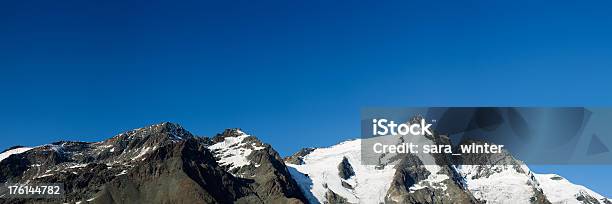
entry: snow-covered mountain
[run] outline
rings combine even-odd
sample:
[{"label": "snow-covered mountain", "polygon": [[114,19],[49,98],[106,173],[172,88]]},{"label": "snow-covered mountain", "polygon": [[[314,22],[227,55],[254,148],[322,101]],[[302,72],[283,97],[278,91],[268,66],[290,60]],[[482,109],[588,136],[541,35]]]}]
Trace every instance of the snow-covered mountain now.
[{"label": "snow-covered mountain", "polygon": [[[306,192],[307,197],[311,203],[315,203],[328,201],[331,194],[335,194],[350,203],[377,203],[384,202],[385,195],[391,184],[395,171],[394,166],[391,165],[380,168],[372,165],[361,165],[360,160],[360,140],[353,140],[344,142],[329,148],[318,148],[303,157],[303,162],[300,164],[287,164],[293,177],[297,180],[301,189]],[[352,169],[352,173],[344,177],[338,172],[348,168]],[[338,167],[344,161],[348,161],[348,165],[343,168]]]},{"label": "snow-covered mountain", "polygon": [[[340,143],[331,147],[311,149],[299,152],[292,156],[285,159],[292,175],[305,193],[308,200],[312,203],[611,203],[610,200],[582,186],[576,185],[559,176],[552,174],[536,174],[530,171],[526,165],[519,161],[514,165],[422,165],[423,168],[409,168],[411,172],[407,174],[397,173],[406,169],[399,164],[389,164],[384,166],[362,165],[360,155],[360,139]],[[354,173],[349,178],[342,178],[342,172],[343,160],[347,160]],[[454,188],[460,188],[475,199],[471,200],[464,197],[456,197],[464,195],[449,191]],[[407,183],[411,183],[403,194],[393,190]],[[404,183],[393,182],[398,180]],[[425,191],[427,196],[422,196]]]},{"label": "snow-covered mountain", "polygon": [[62,141],[35,147],[15,147],[0,153],[0,183],[65,183],[66,197],[60,200],[46,199],[20,199],[0,197],[0,203],[244,203],[604,203],[611,204],[610,200],[582,186],[573,184],[560,176],[551,174],[535,174],[524,164],[508,155],[501,159],[504,165],[463,165],[438,155],[407,155],[388,157],[378,165],[362,165],[361,160],[361,139],[349,140],[327,148],[306,148],[286,158],[281,158],[271,145],[263,143],[256,137],[237,129],[228,129],[212,137],[199,137],[193,135],[179,125],[171,123],[162,123],[125,132],[99,142],[76,142]]}]

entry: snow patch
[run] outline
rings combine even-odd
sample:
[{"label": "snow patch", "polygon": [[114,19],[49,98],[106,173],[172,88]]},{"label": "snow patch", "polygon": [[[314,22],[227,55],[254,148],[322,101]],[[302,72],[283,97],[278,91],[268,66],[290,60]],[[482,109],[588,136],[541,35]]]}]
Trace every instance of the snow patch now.
[{"label": "snow patch", "polygon": [[109,148],[113,146],[114,145],[101,145],[103,146],[99,146],[99,148]]},{"label": "snow patch", "polygon": [[259,147],[254,144],[256,143],[252,143],[253,149],[247,147],[248,144],[243,142],[243,140],[251,136],[237,129],[239,135],[234,137],[225,137],[224,140],[208,147],[211,151],[215,153],[219,160],[217,162],[222,166],[228,166],[230,170],[238,168],[244,166],[252,164],[247,158],[252,152],[263,149],[265,147]]},{"label": "snow patch", "polygon": [[16,154],[20,154],[29,150],[33,148],[27,147],[20,147],[22,148],[17,148],[10,150],[9,150],[5,152],[0,154],[0,161],[1,161],[7,158],[11,155]]},{"label": "snow patch", "polygon": [[578,204],[582,203],[575,198],[580,195],[585,193],[595,198],[603,203],[604,199],[608,199],[603,196],[581,185],[577,185],[570,182],[566,179],[558,175],[554,174],[535,174],[536,179],[538,180],[541,187],[544,193],[550,202],[555,203],[574,204]]},{"label": "snow patch", "polygon": [[119,176],[127,174],[128,171],[126,170],[124,170],[118,174],[114,175],[116,176]]},{"label": "snow patch", "polygon": [[257,146],[257,144],[256,143],[252,143],[252,148],[253,146],[254,150],[261,150],[266,148],[262,146]]},{"label": "snow patch", "polygon": [[135,160],[142,157],[143,156],[149,152],[150,148],[151,147],[144,147],[146,148],[142,148],[139,154],[130,160]]},{"label": "snow patch", "polygon": [[78,164],[70,166],[66,167],[69,169],[78,168],[83,168],[87,166],[89,164]]},{"label": "snow patch", "polygon": [[[477,199],[485,200],[490,203],[530,203],[530,199],[534,194],[534,186],[528,184],[534,182],[528,174],[518,172],[510,165],[498,165],[484,168],[491,168],[496,172],[487,177],[482,177],[475,179],[471,178],[479,173],[478,172],[482,166],[472,165],[461,165],[456,168],[465,179],[468,189]],[[523,170],[530,172],[528,168],[523,165]]]},{"label": "snow patch", "polygon": [[44,174],[35,178],[42,178],[50,176],[53,176],[55,174]]},{"label": "snow patch", "polygon": [[56,152],[62,152],[63,150],[63,145],[65,144],[60,145],[62,146],[50,144],[48,145],[47,145],[50,149]]}]

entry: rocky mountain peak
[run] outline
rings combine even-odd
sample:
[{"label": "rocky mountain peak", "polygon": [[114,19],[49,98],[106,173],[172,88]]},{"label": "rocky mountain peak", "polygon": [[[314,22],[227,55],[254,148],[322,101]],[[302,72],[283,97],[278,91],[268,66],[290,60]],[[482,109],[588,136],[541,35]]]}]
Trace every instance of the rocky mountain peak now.
[{"label": "rocky mountain peak", "polygon": [[176,123],[168,122],[163,122],[161,123],[152,125],[148,127],[146,128],[148,128],[155,132],[172,132],[170,133],[182,132],[186,131],[182,126]]},{"label": "rocky mountain peak", "polygon": [[176,140],[180,140],[194,137],[193,135],[178,124],[169,122],[164,122],[145,127],[131,130],[120,134],[112,138],[128,138],[132,139],[137,138],[145,138],[153,136],[160,136],[165,137]]},{"label": "rocky mountain peak", "polygon": [[310,148],[310,147],[308,148],[303,148],[301,149],[297,152],[290,156],[284,158],[285,163],[292,164],[300,165],[304,163],[303,161],[303,157],[315,150],[315,148]]},{"label": "rocky mountain peak", "polygon": [[216,134],[214,137],[212,137],[213,142],[217,143],[222,141],[226,139],[224,138],[235,138],[247,135],[245,132],[244,132],[239,128],[230,128],[226,129],[221,133]]},{"label": "rocky mountain peak", "polygon": [[[215,138],[220,141],[213,142],[207,138],[196,137],[177,124],[166,122],[124,132],[106,140],[94,143],[63,141],[31,148],[15,148],[0,154],[0,182],[27,183],[33,182],[64,183],[67,193],[66,198],[60,202],[56,200],[30,200],[35,203],[82,203],[245,203],[303,203],[305,199],[276,151],[270,146],[236,128],[226,130]],[[4,201],[0,199],[0,203],[31,202],[25,200],[13,199]]]}]

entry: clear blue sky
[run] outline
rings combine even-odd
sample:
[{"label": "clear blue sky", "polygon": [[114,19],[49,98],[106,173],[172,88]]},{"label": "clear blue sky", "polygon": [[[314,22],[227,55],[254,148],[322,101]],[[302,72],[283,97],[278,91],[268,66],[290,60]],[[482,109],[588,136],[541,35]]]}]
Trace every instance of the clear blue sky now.
[{"label": "clear blue sky", "polygon": [[[9,0],[0,2],[0,109],[1,149],[16,145],[37,145],[59,140],[98,141],[126,130],[164,121],[178,122],[197,135],[212,135],[230,127],[240,127],[274,146],[283,156],[307,146],[327,146],[359,135],[359,109],[371,106],[612,106],[612,73],[612,1],[384,1],[279,1],[119,1],[95,0],[87,1]],[[555,172],[608,196],[612,196],[610,166],[534,167],[535,172]]]}]

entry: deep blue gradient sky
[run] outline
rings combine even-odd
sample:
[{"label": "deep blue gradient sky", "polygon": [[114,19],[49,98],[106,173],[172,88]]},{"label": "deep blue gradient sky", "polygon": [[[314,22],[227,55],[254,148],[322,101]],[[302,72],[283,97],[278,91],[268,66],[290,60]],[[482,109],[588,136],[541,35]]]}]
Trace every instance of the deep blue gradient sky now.
[{"label": "deep blue gradient sky", "polygon": [[[611,1],[384,1],[303,1],[123,1],[92,0],[88,1],[8,0],[0,2],[0,109],[1,149],[16,145],[38,145],[60,140],[98,141],[126,130],[164,121],[178,122],[195,134],[209,136],[231,127],[239,127],[271,144],[284,156],[308,146],[327,146],[359,135],[359,109],[371,106],[611,106],[612,30]],[[608,196],[612,196],[610,166],[532,167],[539,173],[555,172]]]}]

